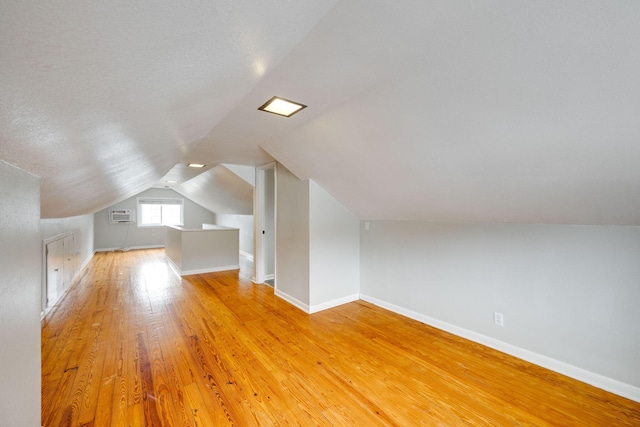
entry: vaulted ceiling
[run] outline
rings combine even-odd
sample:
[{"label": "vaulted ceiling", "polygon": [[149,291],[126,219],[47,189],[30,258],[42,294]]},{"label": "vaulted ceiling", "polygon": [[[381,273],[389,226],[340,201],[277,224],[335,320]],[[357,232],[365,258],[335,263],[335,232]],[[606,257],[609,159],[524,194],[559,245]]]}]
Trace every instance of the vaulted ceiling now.
[{"label": "vaulted ceiling", "polygon": [[[0,159],[42,177],[42,217],[62,217],[95,212],[170,178],[179,181],[175,189],[222,213],[246,212],[247,184],[220,164],[257,165],[277,160],[302,179],[312,178],[361,218],[640,225],[640,2],[592,0],[568,1],[502,1],[230,0],[177,2],[21,1],[0,1]],[[289,119],[261,112],[256,108],[275,95],[302,102],[309,107]],[[205,163],[208,167],[195,172],[184,167],[187,162]]]}]

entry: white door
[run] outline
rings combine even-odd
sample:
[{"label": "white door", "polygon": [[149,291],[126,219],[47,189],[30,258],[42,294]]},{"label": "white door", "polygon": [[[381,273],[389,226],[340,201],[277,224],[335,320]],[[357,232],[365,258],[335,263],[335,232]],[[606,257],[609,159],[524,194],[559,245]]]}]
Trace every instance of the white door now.
[{"label": "white door", "polygon": [[73,279],[75,273],[74,262],[75,244],[73,235],[69,235],[63,239],[64,250],[63,263],[63,288],[65,292],[70,286]]},{"label": "white door", "polygon": [[47,278],[46,283],[47,307],[51,307],[62,293],[64,288],[64,241],[62,240],[57,240],[46,245],[46,264]]},{"label": "white door", "polygon": [[264,264],[264,276],[265,280],[275,280],[275,169],[269,169],[265,171],[265,198],[263,231],[265,263]]},{"label": "white door", "polygon": [[276,254],[275,245],[275,197],[276,193],[275,188],[276,184],[275,169],[275,163],[267,164],[256,168],[256,206],[254,219],[255,223],[256,246],[255,251],[255,281],[258,283],[264,283],[268,280],[275,280],[275,258]]}]

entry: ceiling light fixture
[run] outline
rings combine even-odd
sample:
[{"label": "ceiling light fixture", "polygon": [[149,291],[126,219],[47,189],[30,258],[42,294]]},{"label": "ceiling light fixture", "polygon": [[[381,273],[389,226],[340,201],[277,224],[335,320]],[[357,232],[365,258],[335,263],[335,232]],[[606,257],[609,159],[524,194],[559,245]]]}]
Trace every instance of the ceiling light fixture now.
[{"label": "ceiling light fixture", "polygon": [[308,106],[301,104],[296,102],[274,96],[274,97],[257,109],[263,111],[283,116],[289,117]]},{"label": "ceiling light fixture", "polygon": [[207,165],[196,163],[188,163],[187,166],[191,168],[203,168]]},{"label": "ceiling light fixture", "polygon": [[166,183],[169,184],[176,184],[179,182],[176,180],[167,180]]}]

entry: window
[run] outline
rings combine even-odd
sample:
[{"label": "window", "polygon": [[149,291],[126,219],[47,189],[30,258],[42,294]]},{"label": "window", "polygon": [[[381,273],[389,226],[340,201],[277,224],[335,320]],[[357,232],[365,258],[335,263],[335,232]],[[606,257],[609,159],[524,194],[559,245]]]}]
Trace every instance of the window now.
[{"label": "window", "polygon": [[138,226],[141,227],[171,225],[183,225],[183,199],[148,198],[137,198],[138,210]]}]

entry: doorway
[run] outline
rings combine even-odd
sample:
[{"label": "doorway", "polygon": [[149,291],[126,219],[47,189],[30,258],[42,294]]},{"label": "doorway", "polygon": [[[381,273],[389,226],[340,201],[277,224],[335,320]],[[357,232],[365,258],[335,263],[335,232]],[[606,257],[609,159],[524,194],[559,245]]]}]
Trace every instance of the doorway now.
[{"label": "doorway", "polygon": [[256,283],[264,283],[275,287],[276,273],[275,265],[276,245],[276,203],[276,173],[275,162],[256,168],[256,186],[255,223],[256,248],[254,259],[254,277]]}]

